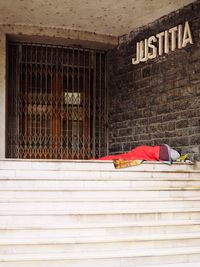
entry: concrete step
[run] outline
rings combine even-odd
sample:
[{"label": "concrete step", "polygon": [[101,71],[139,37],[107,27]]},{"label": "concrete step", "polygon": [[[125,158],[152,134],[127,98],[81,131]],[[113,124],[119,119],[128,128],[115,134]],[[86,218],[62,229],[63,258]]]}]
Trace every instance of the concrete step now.
[{"label": "concrete step", "polygon": [[175,170],[167,171],[126,171],[114,170],[110,171],[86,170],[68,170],[64,171],[50,170],[9,170],[11,169],[4,170],[0,169],[0,179],[26,179],[33,180],[37,179],[57,180],[103,180],[107,179],[112,180],[123,180],[124,177],[129,180],[134,179],[132,180],[141,179],[156,179],[156,178],[169,180],[167,179],[195,179],[199,180],[200,174],[199,170],[185,171],[180,170],[174,171]]},{"label": "concrete step", "polygon": [[71,236],[73,237],[63,236],[59,237],[51,236],[45,236],[43,239],[39,236],[34,236],[33,238],[29,238],[29,236],[25,236],[20,238],[21,239],[10,237],[12,238],[2,238],[0,241],[0,245],[27,245],[42,244],[46,245],[51,244],[78,244],[76,245],[82,244],[86,245],[91,244],[114,243],[123,242],[129,242],[133,241],[137,242],[144,241],[157,241],[163,240],[161,241],[170,240],[182,240],[191,239],[195,240],[196,239],[200,240],[200,232],[189,232],[191,233],[183,232],[178,233],[163,233],[143,234],[139,233],[130,235],[120,235],[116,236],[116,235],[107,236],[101,237],[103,236],[82,237],[78,236],[78,237]]},{"label": "concrete step", "polygon": [[[164,207],[166,208],[155,206],[157,207],[153,207],[147,208],[149,207],[142,208],[128,207],[120,207],[118,206],[114,208],[107,207],[107,208],[95,206],[95,208],[85,207],[79,207],[75,209],[75,208],[69,206],[62,209],[57,209],[57,204],[55,208],[56,209],[48,208],[43,208],[42,205],[40,209],[36,208],[36,207],[31,209],[29,207],[25,206],[23,208],[23,205],[18,209],[10,207],[7,205],[7,209],[4,205],[1,211],[0,209],[0,216],[13,215],[87,215],[93,215],[93,216],[97,215],[122,214],[147,214],[170,213],[196,213],[200,213],[200,207],[183,207],[185,206],[179,207]],[[37,208],[39,206],[41,205],[37,205]]]},{"label": "concrete step", "polygon": [[[171,264],[166,264],[162,263],[158,265],[152,265],[149,267],[200,267],[200,262],[194,262],[190,263],[181,263],[173,264],[169,263]],[[133,267],[143,267],[145,265],[141,265],[139,266],[138,265]]]},{"label": "concrete step", "polygon": [[129,236],[140,233],[141,234],[156,234],[187,233],[200,232],[200,220],[183,221],[168,221],[164,222],[160,221],[154,222],[151,221],[146,223],[142,222],[134,223],[128,223],[124,222],[120,223],[94,224],[68,224],[62,225],[58,224],[51,225],[37,226],[29,224],[27,226],[25,223],[18,226],[8,226],[0,225],[0,239],[9,239],[13,238],[15,239],[19,239],[23,236],[31,238],[38,236],[41,238],[50,237],[55,237],[57,238],[65,236],[68,237],[90,237],[94,236],[99,237],[106,237],[127,235]]},{"label": "concrete step", "polygon": [[92,267],[96,266],[109,267],[123,267],[134,266],[138,265],[147,266],[160,263],[168,264],[169,263],[186,263],[184,262],[193,263],[198,262],[200,254],[200,247],[177,247],[175,248],[144,249],[127,250],[102,252],[103,253],[81,253],[77,254],[77,252],[71,253],[52,253],[44,254],[40,253],[28,254],[20,254],[0,255],[0,266],[3,267],[25,267],[42,266],[51,267],[65,267],[69,266],[72,267],[85,266]]},{"label": "concrete step", "polygon": [[174,170],[168,171],[129,171],[123,172],[119,170],[107,171],[93,171],[89,170],[83,171],[74,170],[68,171],[52,171],[44,170],[46,171],[39,170],[35,171],[29,170],[31,171],[23,170],[0,170],[0,180],[43,180],[56,180],[54,181],[65,180],[74,181],[74,180],[98,181],[107,179],[108,180],[112,180],[116,181],[125,179],[123,181],[130,180],[140,180],[138,181],[145,180],[178,180],[199,180],[200,174],[200,170],[182,171],[172,171]]},{"label": "concrete step", "polygon": [[196,189],[186,188],[183,189],[179,188],[167,188],[158,190],[151,190],[147,188],[141,188],[137,190],[133,189],[121,188],[112,190],[110,189],[101,189],[95,190],[94,188],[81,190],[71,188],[65,190],[61,188],[55,188],[51,190],[49,189],[36,189],[32,190],[28,189],[18,190],[14,189],[13,190],[0,188],[0,199],[22,199],[22,198],[35,200],[40,199],[59,199],[57,200],[68,199],[74,200],[83,199],[108,199],[113,198],[111,199],[134,198],[138,199],[165,198],[199,198],[200,194],[200,190]]},{"label": "concrete step", "polygon": [[[143,220],[154,218],[154,219],[158,218],[164,218],[167,216],[172,216],[177,219],[187,218],[196,220],[200,219],[200,208],[167,208],[165,209],[161,208],[147,209],[149,208],[137,210],[133,209],[118,209],[114,210],[110,209],[89,210],[91,209],[83,210],[85,209],[71,210],[31,210],[21,210],[17,211],[15,210],[11,210],[7,211],[7,210],[0,211],[0,216],[4,217],[5,216],[24,216],[24,217],[28,216],[29,218],[34,216],[38,218],[41,217],[59,217],[63,216],[70,221],[73,218],[78,217],[88,222],[90,221],[103,219],[103,217],[109,217],[114,219],[114,217],[118,218],[123,216],[128,219],[136,219],[140,220],[145,219]],[[13,217],[12,220],[13,222]]]},{"label": "concrete step", "polygon": [[24,197],[18,197],[14,196],[13,198],[0,197],[0,203],[9,203],[24,202],[28,203],[29,202],[82,202],[80,203],[87,202],[91,203],[94,202],[122,202],[177,202],[186,201],[190,202],[195,201],[200,201],[200,197],[153,197],[149,198],[141,197],[113,197],[91,198],[75,198],[65,197],[61,199],[55,198],[45,198],[41,196],[36,198]]},{"label": "concrete step", "polygon": [[60,180],[64,179],[65,180],[99,180],[104,179],[122,180],[126,177],[125,179],[158,179],[199,179],[200,175],[200,170],[192,164],[178,163],[169,166],[169,165],[157,162],[153,163],[144,163],[138,166],[133,167],[119,170],[114,169],[113,162],[95,161],[60,161],[18,160],[0,160],[0,179],[23,179],[36,180],[34,179]]},{"label": "concrete step", "polygon": [[14,190],[32,190],[36,189],[40,190],[44,188],[45,190],[49,189],[53,189],[57,190],[61,187],[63,190],[72,189],[89,189],[87,188],[96,189],[114,189],[125,188],[129,189],[145,188],[149,189],[166,188],[191,188],[200,189],[200,175],[198,180],[189,180],[191,179],[183,180],[177,180],[179,181],[172,180],[166,181],[168,180],[155,180],[157,181],[151,180],[135,180],[137,181],[129,180],[114,181],[112,180],[101,180],[89,181],[85,180],[73,181],[59,180],[55,181],[51,180],[34,180],[36,181],[30,180],[0,180],[0,189],[3,190],[7,189]]},{"label": "concrete step", "polygon": [[148,221],[163,222],[171,220],[200,220],[200,212],[195,210],[187,210],[177,212],[176,210],[158,212],[154,211],[150,211],[147,213],[136,213],[138,212],[130,213],[122,213],[100,214],[88,214],[84,213],[80,214],[74,214],[70,213],[58,214],[51,212],[51,214],[44,214],[46,213],[37,214],[37,212],[30,212],[22,213],[10,212],[7,215],[6,211],[1,215],[0,226],[15,227],[19,227],[23,225],[34,227],[43,227],[47,224],[52,227],[56,224],[62,225],[75,224],[75,225],[79,224],[104,223],[104,224],[116,222],[116,223],[121,222],[138,223]]},{"label": "concrete step", "polygon": [[82,211],[88,212],[91,214],[107,213],[107,211],[118,212],[122,211],[126,211],[129,213],[150,210],[158,211],[174,209],[176,210],[183,211],[188,208],[200,210],[200,201],[198,200],[189,201],[185,200],[181,201],[157,201],[149,200],[148,202],[140,201],[137,202],[133,201],[124,202],[116,201],[114,202],[110,201],[101,202],[88,202],[86,201],[82,202],[74,201],[76,202],[70,201],[65,202],[60,200],[60,202],[24,202],[26,203],[20,202],[10,202],[4,203],[0,202],[0,214],[5,211],[10,212],[11,211],[19,212],[23,211],[25,214],[30,211],[36,211],[41,213],[43,211],[48,213],[52,211],[63,212],[68,213],[74,212],[77,214],[84,212]]},{"label": "concrete step", "polygon": [[32,225],[30,221],[29,224],[23,223],[22,224],[17,226],[13,225],[0,225],[0,231],[5,230],[50,230],[54,229],[56,230],[60,230],[64,229],[65,230],[69,229],[70,230],[75,229],[76,231],[79,229],[104,229],[111,230],[109,229],[130,228],[137,228],[136,232],[138,232],[138,228],[152,228],[161,227],[165,228],[177,226],[178,228],[182,226],[185,227],[190,226],[186,229],[191,231],[193,226],[198,226],[199,228],[200,220],[187,220],[181,219],[183,220],[156,220],[136,221],[132,221],[128,222],[123,220],[118,222],[114,221],[112,222],[108,221],[104,222],[81,222],[79,221],[75,223],[74,221],[66,223],[60,224],[59,221],[55,222],[53,225],[49,224],[42,225],[38,224],[36,225],[33,223]]},{"label": "concrete step", "polygon": [[32,188],[27,187],[21,188],[16,188],[12,187],[6,188],[1,188],[0,192],[1,191],[67,191],[71,192],[76,191],[74,192],[79,191],[79,192],[84,191],[88,192],[91,191],[98,191],[96,192],[103,191],[117,191],[115,190],[122,191],[180,191],[184,190],[191,191],[200,191],[200,187],[196,186],[186,187],[188,186],[182,187],[173,187],[175,186],[167,187],[162,187],[164,186],[153,188],[155,187],[140,187],[132,188],[122,187],[116,188],[110,187],[97,187],[99,188],[87,187],[82,188],[68,187],[64,188],[60,187],[51,188],[47,186],[46,187]]},{"label": "concrete step", "polygon": [[115,169],[112,161],[90,160],[52,160],[24,159],[0,159],[0,170],[7,170],[5,169],[12,170],[48,170],[60,171],[65,170],[69,171],[70,170],[75,171],[73,170],[85,171],[83,170],[90,171],[112,171],[112,170],[124,172],[135,171],[165,171],[169,170],[178,171],[189,171],[199,169],[199,165],[192,163],[174,163],[170,165],[160,162],[154,161],[145,161],[140,165],[127,168],[123,169]]},{"label": "concrete step", "polygon": [[141,248],[158,248],[163,247],[170,248],[175,247],[200,246],[200,233],[198,232],[185,233],[179,232],[181,233],[149,234],[142,234],[138,233],[134,235],[125,235],[99,236],[73,237],[68,237],[64,236],[60,237],[53,236],[33,237],[32,238],[28,235],[20,238],[1,238],[0,243],[0,254],[10,254],[11,252],[24,254],[31,253],[62,253],[66,251],[71,252],[77,251],[77,253],[86,252],[99,252],[115,250],[121,250],[125,249],[130,250]]},{"label": "concrete step", "polygon": [[111,203],[118,202],[122,203],[126,202],[126,203],[130,202],[141,203],[145,203],[150,202],[154,204],[160,202],[163,206],[165,201],[170,204],[169,202],[173,203],[186,202],[192,203],[193,201],[196,202],[200,201],[200,197],[162,197],[146,198],[142,197],[138,198],[130,197],[127,198],[123,197],[119,198],[115,197],[99,198],[74,198],[66,197],[61,199],[57,198],[46,198],[42,197],[34,198],[24,198],[26,197],[18,198],[15,197],[11,198],[4,198],[0,197],[0,203],[5,203],[3,204],[12,203],[33,203],[31,202],[38,203],[48,202],[53,203],[66,203],[70,202],[77,203],[75,202],[81,203],[81,204],[86,202],[91,203],[96,203],[100,202],[102,203],[107,202]]}]

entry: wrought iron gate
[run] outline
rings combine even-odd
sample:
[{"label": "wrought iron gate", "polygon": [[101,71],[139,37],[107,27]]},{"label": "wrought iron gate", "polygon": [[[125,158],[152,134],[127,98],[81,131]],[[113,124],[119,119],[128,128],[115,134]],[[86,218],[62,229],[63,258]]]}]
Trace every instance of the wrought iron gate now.
[{"label": "wrought iron gate", "polygon": [[106,81],[106,56],[104,51],[100,51],[76,48],[38,44],[21,43],[9,42],[8,47],[7,114],[7,157],[12,158],[62,159],[86,159],[99,157],[107,153],[107,109],[106,104],[107,100]]}]

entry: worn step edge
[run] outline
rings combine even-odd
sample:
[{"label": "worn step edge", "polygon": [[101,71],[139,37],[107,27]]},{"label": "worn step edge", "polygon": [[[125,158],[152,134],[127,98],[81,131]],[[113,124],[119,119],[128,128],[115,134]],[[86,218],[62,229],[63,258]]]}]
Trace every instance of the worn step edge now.
[{"label": "worn step edge", "polygon": [[191,178],[183,178],[185,177],[179,178],[175,178],[177,177],[170,178],[166,177],[166,178],[159,177],[155,178],[152,177],[134,178],[134,175],[131,179],[130,177],[126,178],[127,177],[116,179],[118,180],[102,177],[100,180],[99,178],[95,180],[89,178],[87,179],[80,178],[76,179],[75,178],[63,179],[56,179],[58,178],[52,179],[41,179],[35,178],[30,179],[22,178],[18,179],[12,178],[5,178],[0,179],[0,183],[3,187],[4,184],[13,184],[20,185],[25,183],[30,185],[35,184],[37,185],[42,183],[43,184],[49,182],[50,185],[54,185],[54,183],[59,184],[65,184],[65,186],[72,183],[76,183],[78,185],[96,184],[101,183],[99,184],[108,183],[115,184],[124,183],[128,183],[135,184],[133,183],[139,184],[140,182],[157,183],[174,183],[172,182],[181,183],[192,183],[190,182],[199,183],[200,181],[200,175],[198,179],[196,177],[195,179]]},{"label": "worn step edge", "polygon": [[49,229],[47,230],[66,229],[85,229],[106,228],[116,228],[137,227],[151,227],[180,226],[186,226],[199,225],[200,227],[200,220],[175,220],[171,221],[165,220],[167,221],[144,221],[138,222],[132,223],[134,222],[128,223],[123,222],[111,223],[100,223],[76,224],[56,225],[56,223],[53,227],[48,225],[48,224],[44,226],[37,226],[39,227],[33,226],[14,226],[12,227],[11,225],[7,226],[0,226],[0,230],[42,230]]},{"label": "worn step edge", "polygon": [[7,261],[26,261],[33,260],[31,261],[46,260],[68,260],[91,259],[97,259],[120,258],[125,258],[148,257],[166,256],[179,255],[184,255],[199,254],[200,252],[200,247],[183,247],[179,248],[180,247],[176,248],[171,248],[149,249],[137,249],[133,251],[113,251],[98,253],[93,253],[95,252],[89,253],[70,253],[52,254],[54,253],[48,254],[20,254],[0,255],[0,262]]},{"label": "worn step edge", "polygon": [[0,245],[43,245],[52,244],[50,245],[57,244],[83,244],[108,243],[129,242],[150,241],[170,240],[195,239],[200,239],[200,233],[198,232],[193,232],[189,233],[181,232],[182,233],[170,234],[145,234],[141,235],[117,236],[116,235],[112,237],[61,237],[52,237],[34,238],[22,239],[24,238],[18,239],[10,239],[2,238],[0,241]]},{"label": "worn step edge", "polygon": [[163,179],[172,178],[193,179],[198,179],[200,175],[200,171],[188,172],[190,171],[181,171],[165,172],[161,170],[157,172],[155,171],[148,171],[144,172],[144,171],[139,172],[135,171],[130,172],[110,171],[94,170],[96,171],[84,171],[72,170],[67,172],[59,171],[37,171],[33,172],[32,170],[28,171],[20,171],[16,170],[10,171],[9,169],[4,171],[0,170],[0,178],[4,180],[7,179],[14,179],[18,180],[23,179],[31,180],[35,179],[39,180],[40,179],[46,180],[63,179],[68,180],[66,179],[95,180],[101,180],[101,179],[105,180],[106,178],[111,179],[123,179],[123,177],[126,179],[140,178],[143,179],[158,178]]},{"label": "worn step edge", "polygon": [[[67,160],[60,159],[56,160],[52,159],[47,160],[47,159],[14,159],[3,158],[5,159],[0,159],[0,167],[1,165],[5,166],[6,164],[13,165],[17,165],[19,166],[23,164],[24,166],[24,163],[27,168],[34,168],[38,165],[45,167],[53,167],[56,165],[60,167],[58,168],[64,167],[75,166],[79,166],[83,164],[91,168],[92,165],[98,166],[102,168],[102,166],[113,167],[114,169],[113,161],[111,160],[103,160],[105,161],[99,160],[71,160],[67,159]],[[141,165],[137,166],[133,166],[137,168],[152,166],[151,167],[161,166],[172,167],[176,166],[181,167],[198,167],[198,164],[195,162],[175,162],[171,165],[162,162],[156,161],[143,161]]]},{"label": "worn step edge", "polygon": [[7,182],[14,182],[23,181],[30,182],[28,181],[37,182],[44,182],[53,181],[57,182],[61,181],[72,182],[76,181],[83,182],[92,182],[90,181],[99,182],[108,182],[106,181],[113,182],[115,181],[120,182],[147,182],[151,182],[149,181],[158,182],[199,182],[200,180],[200,173],[197,178],[191,177],[193,178],[187,177],[175,177],[177,176],[169,177],[165,177],[165,178],[157,176],[141,177],[136,177],[133,175],[132,177],[128,177],[124,176],[124,178],[120,177],[112,177],[106,178],[102,176],[103,177],[95,177],[89,178],[91,177],[85,178],[85,179],[81,177],[73,178],[61,178],[57,177],[49,178],[29,178],[31,177],[24,178],[6,177],[0,176],[0,181]]},{"label": "worn step edge", "polygon": [[100,170],[98,171],[85,171],[87,172],[79,171],[70,171],[67,173],[56,171],[52,172],[48,171],[41,173],[38,171],[35,173],[32,171],[25,173],[23,171],[18,173],[10,173],[10,170],[5,170],[4,174],[0,169],[0,180],[70,180],[74,180],[93,181],[104,180],[108,179],[113,180],[123,180],[123,178],[126,180],[137,180],[141,179],[145,180],[154,179],[167,180],[167,179],[171,180],[175,179],[184,180],[188,179],[198,180],[200,177],[200,172],[167,172],[161,171],[157,172],[153,171],[139,172],[141,173],[135,171],[126,173],[109,171],[105,172]]},{"label": "worn step edge", "polygon": [[166,264],[152,265],[153,264],[149,265],[143,265],[137,266],[139,265],[135,266],[134,264],[134,267],[200,267],[200,262],[187,262],[189,263],[184,263],[170,264]]},{"label": "worn step edge", "polygon": [[41,187],[33,188],[29,187],[25,188],[11,188],[13,187],[7,188],[0,188],[0,192],[3,191],[190,191],[188,190],[194,191],[198,191],[200,190],[200,186],[196,187],[140,187],[142,188],[137,187],[133,188],[129,187],[123,188],[117,187],[113,188],[109,187],[111,188],[102,187],[104,188],[97,187],[99,188],[91,187],[92,188],[86,187],[79,188],[65,187],[58,187],[54,188],[50,187],[46,187],[40,188]]},{"label": "worn step edge", "polygon": [[71,180],[44,180],[17,180],[0,180],[0,188],[43,188],[81,188],[121,188],[119,187],[126,188],[135,188],[133,187],[139,188],[148,187],[152,188],[157,187],[195,187],[200,188],[200,176],[198,180],[189,180],[191,179],[183,180],[156,180],[152,179],[146,180],[125,180],[121,179],[116,181],[107,179],[103,180],[90,181],[86,180],[75,180],[77,179]]},{"label": "worn step edge", "polygon": [[181,207],[177,208],[170,208],[166,209],[162,208],[152,209],[140,209],[136,210],[135,208],[131,209],[111,210],[104,210],[106,209],[98,210],[85,210],[87,209],[81,210],[40,210],[20,210],[18,211],[14,210],[4,211],[0,211],[0,216],[15,215],[20,215],[24,216],[29,215],[45,215],[43,216],[50,215],[95,215],[106,214],[110,215],[117,214],[142,214],[163,213],[186,213],[195,212],[199,213],[200,211],[200,207],[198,208]]},{"label": "worn step edge", "polygon": [[[55,168],[49,169],[48,167],[44,169],[45,168],[39,167],[41,168],[25,168],[21,166],[20,167],[16,166],[12,166],[10,165],[5,167],[4,168],[0,167],[0,172],[10,171],[10,173],[14,173],[16,174],[20,172],[40,172],[44,173],[45,172],[57,172],[59,171],[64,173],[67,172],[89,172],[87,173],[94,172],[101,172],[106,173],[104,172],[121,173],[127,173],[148,172],[153,173],[151,172],[160,173],[160,172],[167,173],[200,173],[200,169],[178,169],[177,166],[174,168],[171,166],[160,166],[155,169],[148,168],[148,166],[145,168],[141,168],[133,167],[121,169],[115,169],[114,167],[110,169],[105,169],[99,168],[91,169],[91,165],[89,169],[77,169],[75,165],[69,168]],[[167,168],[162,170],[161,169],[163,168],[162,167]],[[158,168],[161,167],[160,169]]]},{"label": "worn step edge", "polygon": [[103,210],[107,211],[108,210],[118,211],[123,209],[133,211],[150,209],[151,210],[172,209],[177,209],[181,210],[189,208],[193,208],[200,209],[200,201],[175,201],[165,202],[167,201],[161,202],[163,201],[157,202],[159,201],[151,202],[153,201],[145,202],[134,202],[136,201],[122,202],[118,201],[114,202],[109,201],[105,202],[62,202],[64,201],[56,202],[36,202],[10,202],[4,203],[0,202],[0,213],[6,211],[11,211],[15,210],[17,212],[22,210],[25,211],[31,210],[46,211],[50,211],[54,210],[70,212],[74,210],[75,212],[84,210],[88,211],[92,211],[96,210],[98,214],[98,212]]},{"label": "worn step edge", "polygon": [[54,198],[35,198],[37,199],[31,198],[18,198],[15,197],[11,198],[0,198],[0,203],[6,203],[27,202],[35,203],[40,202],[44,203],[53,202],[102,202],[151,202],[172,202],[174,201],[179,202],[184,201],[182,202],[191,201],[200,201],[200,197],[170,197],[162,198],[164,197],[156,198],[151,197],[147,198],[125,198],[121,197],[117,198],[118,197],[106,198],[71,198],[60,198],[62,199]]}]

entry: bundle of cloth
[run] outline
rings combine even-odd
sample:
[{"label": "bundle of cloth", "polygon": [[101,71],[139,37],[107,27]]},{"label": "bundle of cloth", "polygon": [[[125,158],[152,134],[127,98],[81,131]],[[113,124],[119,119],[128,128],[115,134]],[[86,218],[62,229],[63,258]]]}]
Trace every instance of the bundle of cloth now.
[{"label": "bundle of cloth", "polygon": [[180,158],[180,153],[166,144],[160,144],[162,145],[154,146],[139,146],[126,153],[119,154],[115,155],[111,155],[105,156],[100,158],[100,160],[113,160],[114,162],[115,168],[121,168],[131,166],[138,165],[143,161],[161,161],[171,163],[179,158]]}]

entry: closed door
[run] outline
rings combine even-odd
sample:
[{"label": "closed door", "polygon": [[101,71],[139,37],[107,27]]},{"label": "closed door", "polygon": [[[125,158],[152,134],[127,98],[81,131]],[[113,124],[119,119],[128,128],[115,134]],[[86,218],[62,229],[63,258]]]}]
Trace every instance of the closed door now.
[{"label": "closed door", "polygon": [[107,149],[107,128],[106,130],[107,121],[106,96],[105,53],[91,50],[76,49],[56,46],[39,45],[15,43],[9,43],[8,50],[8,63],[7,126],[7,157],[20,158],[63,159],[85,159],[98,157],[106,153]]}]

